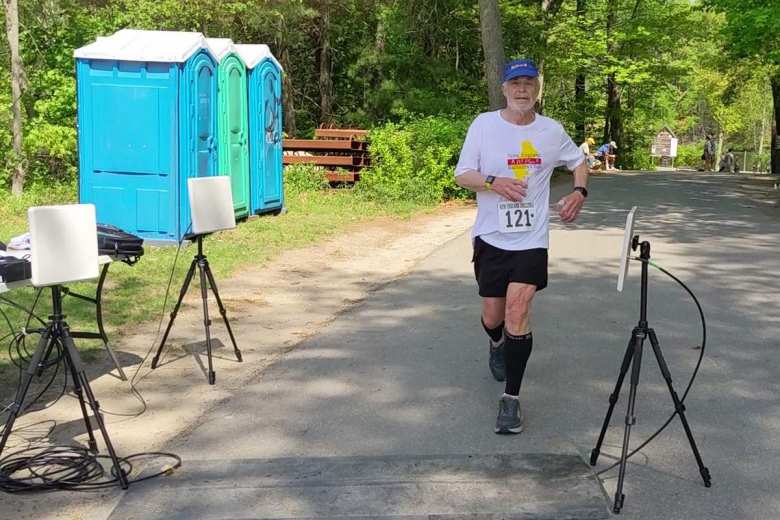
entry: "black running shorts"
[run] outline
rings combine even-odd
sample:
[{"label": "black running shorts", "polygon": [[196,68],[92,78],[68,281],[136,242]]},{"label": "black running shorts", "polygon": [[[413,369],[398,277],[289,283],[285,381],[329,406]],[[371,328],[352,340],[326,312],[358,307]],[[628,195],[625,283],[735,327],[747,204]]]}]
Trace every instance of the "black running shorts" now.
[{"label": "black running shorts", "polygon": [[504,250],[493,246],[484,241],[479,237],[475,237],[473,259],[475,275],[479,288],[479,296],[484,297],[505,297],[509,283],[514,282],[536,285],[538,292],[545,288],[548,282],[548,252],[546,248],[540,248],[518,251]]}]

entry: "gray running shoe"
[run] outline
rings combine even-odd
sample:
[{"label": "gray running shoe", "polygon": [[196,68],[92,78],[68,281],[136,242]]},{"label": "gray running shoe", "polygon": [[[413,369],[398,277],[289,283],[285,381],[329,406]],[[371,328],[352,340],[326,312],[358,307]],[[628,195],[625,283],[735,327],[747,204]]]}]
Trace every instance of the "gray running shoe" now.
[{"label": "gray running shoe", "polygon": [[489,368],[495,380],[501,382],[505,381],[506,373],[505,365],[504,348],[505,343],[503,337],[499,342],[495,342],[491,339],[489,339],[490,352],[489,361]]},{"label": "gray running shoe", "polygon": [[519,400],[511,397],[503,396],[499,402],[499,410],[495,429],[495,433],[500,434],[517,434],[523,432],[523,421],[522,414],[519,403]]}]

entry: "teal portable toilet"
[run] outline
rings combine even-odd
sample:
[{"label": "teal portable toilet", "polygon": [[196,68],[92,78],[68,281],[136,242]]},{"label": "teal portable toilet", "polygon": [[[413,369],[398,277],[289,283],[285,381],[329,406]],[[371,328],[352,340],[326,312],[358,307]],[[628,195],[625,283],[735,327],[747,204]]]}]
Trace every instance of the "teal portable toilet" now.
[{"label": "teal portable toilet", "polygon": [[77,80],[79,157],[79,201],[96,205],[98,222],[114,225],[151,241],[178,241],[187,233],[190,225],[187,178],[217,175],[217,67],[201,33],[130,30],[126,28],[75,51]]},{"label": "teal portable toilet", "polygon": [[235,48],[248,69],[250,157],[250,211],[254,214],[269,212],[281,212],[284,202],[284,195],[282,171],[282,140],[283,136],[282,117],[282,69],[267,45],[236,44]]},{"label": "teal portable toilet", "polygon": [[248,216],[250,207],[249,140],[247,75],[247,69],[235,50],[232,40],[225,38],[206,38],[207,44],[218,64],[218,169],[221,175],[230,176],[234,204],[235,216],[241,218]]}]

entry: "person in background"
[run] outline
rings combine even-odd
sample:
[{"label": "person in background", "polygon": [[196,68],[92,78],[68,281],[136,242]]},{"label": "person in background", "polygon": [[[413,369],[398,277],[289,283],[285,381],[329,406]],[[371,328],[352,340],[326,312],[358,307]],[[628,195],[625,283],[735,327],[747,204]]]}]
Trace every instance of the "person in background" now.
[{"label": "person in background", "polygon": [[738,173],[738,168],[735,156],[733,152],[733,149],[729,148],[728,152],[724,154],[720,161],[719,166],[719,172],[732,173]]},{"label": "person in background", "polygon": [[594,168],[600,164],[591,151],[589,147],[595,145],[595,141],[592,137],[588,137],[579,147],[586,159],[587,164],[590,170]]},{"label": "person in background", "polygon": [[605,170],[608,171],[615,170],[614,163],[616,158],[617,146],[614,140],[609,142],[602,145],[597,149],[596,154],[596,158],[602,161],[604,165]]},{"label": "person in background", "polygon": [[703,152],[702,157],[704,164],[705,171],[711,171],[714,169],[715,157],[716,145],[714,140],[711,135],[712,134],[707,134],[705,138],[704,148]]}]

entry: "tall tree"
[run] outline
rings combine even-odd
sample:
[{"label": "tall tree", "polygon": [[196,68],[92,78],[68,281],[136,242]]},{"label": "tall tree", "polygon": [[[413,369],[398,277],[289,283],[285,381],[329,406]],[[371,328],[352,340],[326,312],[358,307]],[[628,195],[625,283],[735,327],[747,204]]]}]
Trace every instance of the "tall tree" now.
[{"label": "tall tree", "polygon": [[491,110],[504,108],[505,102],[501,89],[502,70],[505,60],[501,22],[498,0],[479,0],[481,37],[484,55],[484,72],[488,88],[489,105]]},{"label": "tall tree", "polygon": [[549,45],[550,32],[555,18],[563,3],[563,0],[539,0],[539,7],[541,16],[542,26],[539,32],[539,40],[536,45],[537,51],[536,64],[540,74],[540,92],[537,107],[539,113],[544,113],[544,92],[545,68]]},{"label": "tall tree", "polygon": [[320,123],[330,124],[333,120],[333,87],[331,57],[332,52],[330,40],[331,24],[331,4],[330,0],[323,0],[319,6],[319,14],[318,35],[319,47],[318,51],[319,65],[320,118]]},{"label": "tall tree", "polygon": [[775,1],[769,2],[762,0],[705,0],[706,6],[726,13],[726,23],[723,30],[731,54],[738,58],[751,57],[770,66],[769,78],[771,86],[774,109],[774,128],[772,138],[772,173],[780,174],[780,115],[780,34],[777,29],[780,24],[780,9]]},{"label": "tall tree", "polygon": [[[586,105],[586,78],[583,64],[579,63],[577,73],[575,80],[575,111],[576,115],[575,128],[575,138],[577,143],[584,142],[586,129],[585,121]],[[586,9],[586,0],[576,0],[576,12],[578,27],[582,27]]]},{"label": "tall tree", "polygon": [[[623,148],[623,130],[621,104],[619,87],[616,78],[616,73],[615,66],[611,65],[607,76],[606,89],[607,104],[605,113],[604,140],[606,142],[614,140],[620,150]],[[606,36],[606,42],[608,59],[613,59],[617,51],[616,37],[618,0],[608,0],[607,5]]]},{"label": "tall tree", "polygon": [[12,115],[12,142],[13,156],[12,193],[17,196],[22,195],[26,174],[24,162],[22,116],[21,109],[23,91],[26,83],[23,65],[20,54],[18,4],[17,0],[5,0],[5,11],[6,33],[10,53],[11,69]]}]

